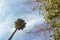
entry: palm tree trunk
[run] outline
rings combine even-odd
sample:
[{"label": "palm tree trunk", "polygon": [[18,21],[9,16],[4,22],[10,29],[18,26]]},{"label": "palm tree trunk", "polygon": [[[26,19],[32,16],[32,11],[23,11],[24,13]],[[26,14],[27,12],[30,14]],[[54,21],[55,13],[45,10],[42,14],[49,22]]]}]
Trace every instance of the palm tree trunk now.
[{"label": "palm tree trunk", "polygon": [[11,40],[15,33],[16,33],[17,29],[15,29],[15,30],[11,36],[10,36],[8,40]]}]

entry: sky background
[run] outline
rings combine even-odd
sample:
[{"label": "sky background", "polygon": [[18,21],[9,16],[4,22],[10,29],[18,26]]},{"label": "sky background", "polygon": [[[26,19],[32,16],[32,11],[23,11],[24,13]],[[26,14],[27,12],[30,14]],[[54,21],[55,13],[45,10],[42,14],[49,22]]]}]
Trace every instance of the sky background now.
[{"label": "sky background", "polygon": [[[31,13],[26,12],[30,10],[31,10],[31,9],[34,4],[26,4],[28,5],[24,4],[21,4],[22,2],[26,2],[26,0],[0,0],[0,40],[8,40],[8,39],[11,35],[15,29],[14,24],[15,21],[19,18],[21,18],[25,20],[27,24],[26,23],[26,28],[23,29],[25,30],[19,30],[17,31],[12,39],[13,40],[47,40],[48,36],[51,32],[48,31],[40,32],[37,31],[39,29],[37,29],[39,25],[45,26],[45,29],[47,24],[45,24],[45,21],[42,15],[39,15],[38,11],[37,13],[37,10]],[[26,33],[26,31],[36,31],[36,32],[37,33],[29,34],[31,33]],[[47,33],[47,34],[46,35],[46,33]]]}]

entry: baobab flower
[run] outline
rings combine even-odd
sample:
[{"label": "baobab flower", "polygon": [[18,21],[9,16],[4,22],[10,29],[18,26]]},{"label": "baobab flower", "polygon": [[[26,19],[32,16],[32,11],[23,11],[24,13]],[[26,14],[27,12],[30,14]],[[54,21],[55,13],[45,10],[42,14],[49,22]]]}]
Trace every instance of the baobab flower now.
[{"label": "baobab flower", "polygon": [[43,26],[39,26],[38,29],[40,31],[52,30],[52,29],[53,28],[49,27],[45,29]]},{"label": "baobab flower", "polygon": [[44,31],[45,30],[44,27],[40,26],[38,28],[39,31]]}]

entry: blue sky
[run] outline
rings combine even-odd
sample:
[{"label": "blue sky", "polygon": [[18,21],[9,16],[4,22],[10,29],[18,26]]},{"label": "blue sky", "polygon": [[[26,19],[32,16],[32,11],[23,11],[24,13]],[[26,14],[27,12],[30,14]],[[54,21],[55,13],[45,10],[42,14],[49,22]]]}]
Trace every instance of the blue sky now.
[{"label": "blue sky", "polygon": [[[47,40],[47,39],[49,32],[48,31],[44,32],[37,32],[36,29],[37,31],[37,27],[40,25],[44,24],[45,21],[43,17],[44,16],[39,15],[39,13],[37,11],[35,12],[30,13],[24,12],[28,10],[29,11],[33,5],[34,4],[30,5],[32,4],[29,5],[27,4],[28,5],[22,4],[21,3],[27,0],[0,0],[0,40],[8,40],[8,39],[14,30],[15,30],[14,25],[14,21],[15,21],[19,18],[21,18],[25,20],[27,24],[26,23],[26,28],[23,30],[18,30],[15,34],[12,40]],[[30,34],[25,32],[28,31],[36,31],[36,32],[37,33]],[[44,26],[46,25],[42,25]],[[47,33],[47,34],[46,35],[46,33]]]}]

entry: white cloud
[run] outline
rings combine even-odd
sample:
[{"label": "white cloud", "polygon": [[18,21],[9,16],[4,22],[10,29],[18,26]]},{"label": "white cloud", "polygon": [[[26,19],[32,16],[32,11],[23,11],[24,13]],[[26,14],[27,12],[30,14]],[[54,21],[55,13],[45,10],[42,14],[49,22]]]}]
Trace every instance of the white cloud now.
[{"label": "white cloud", "polygon": [[0,19],[2,19],[2,18],[6,13],[6,8],[5,10],[6,2],[4,0],[0,0]]},{"label": "white cloud", "polygon": [[2,12],[5,5],[5,4],[4,0],[1,0],[0,3],[0,15],[4,14],[2,13],[4,12]]},{"label": "white cloud", "polygon": [[13,31],[14,28],[11,29],[10,26],[12,18],[12,15],[8,16],[10,17],[7,17],[5,21],[1,23],[0,24],[0,39],[8,32],[10,32],[10,34],[12,29]]},{"label": "white cloud", "polygon": [[45,21],[43,17],[38,17],[34,19],[33,19],[28,22],[27,22],[25,30],[29,31],[30,30],[39,25]]}]

